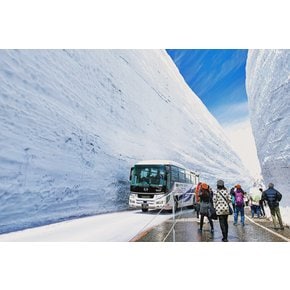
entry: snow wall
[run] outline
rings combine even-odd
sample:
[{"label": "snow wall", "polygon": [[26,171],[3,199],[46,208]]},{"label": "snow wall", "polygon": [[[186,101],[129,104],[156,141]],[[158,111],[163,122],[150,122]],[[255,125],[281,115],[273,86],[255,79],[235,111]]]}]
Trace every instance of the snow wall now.
[{"label": "snow wall", "polygon": [[214,187],[217,179],[222,178],[228,185],[237,182],[245,184],[250,182],[249,174],[229,144],[221,127],[199,99],[186,84],[175,65],[165,51],[161,50],[0,50],[0,119],[1,123],[0,140],[0,233],[36,226],[71,218],[126,209],[128,205],[129,184],[128,180],[130,168],[135,162],[145,159],[169,159],[182,163],[187,167],[199,172],[202,179]]},{"label": "snow wall", "polygon": [[262,171],[263,178],[266,186],[270,182],[274,183],[275,187],[283,194],[282,205],[290,205],[290,194],[289,190],[290,186],[290,110],[290,50],[249,50],[246,68],[246,86],[249,103],[251,123],[256,144],[258,156]]}]

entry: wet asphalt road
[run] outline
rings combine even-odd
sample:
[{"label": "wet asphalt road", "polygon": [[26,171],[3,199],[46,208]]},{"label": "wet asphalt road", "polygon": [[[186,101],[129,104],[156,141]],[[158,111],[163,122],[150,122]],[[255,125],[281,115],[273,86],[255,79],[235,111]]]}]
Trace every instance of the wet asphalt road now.
[{"label": "wet asphalt road", "polygon": [[[141,242],[205,242],[221,242],[222,236],[218,220],[214,221],[214,233],[210,233],[210,227],[209,223],[204,223],[203,230],[201,233],[198,231],[199,227],[198,219],[196,218],[196,214],[191,211],[187,211],[180,214],[176,218],[174,229],[168,236],[168,233],[174,224],[172,218],[146,232],[136,241]],[[252,223],[246,219],[244,228],[239,222],[235,227],[233,224],[233,216],[229,216],[228,223],[229,221],[229,229],[228,238],[229,242],[284,242],[283,239]],[[205,222],[207,219],[205,216]]]}]

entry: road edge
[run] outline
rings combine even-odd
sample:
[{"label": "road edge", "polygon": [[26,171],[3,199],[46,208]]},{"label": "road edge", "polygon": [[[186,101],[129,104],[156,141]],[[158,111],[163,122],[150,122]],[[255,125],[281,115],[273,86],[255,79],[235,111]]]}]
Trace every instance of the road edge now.
[{"label": "road edge", "polygon": [[254,224],[264,229],[278,237],[286,241],[286,242],[290,242],[290,239],[289,239],[282,235],[262,225],[256,222],[252,219],[246,215],[245,214],[246,219],[253,223]]}]

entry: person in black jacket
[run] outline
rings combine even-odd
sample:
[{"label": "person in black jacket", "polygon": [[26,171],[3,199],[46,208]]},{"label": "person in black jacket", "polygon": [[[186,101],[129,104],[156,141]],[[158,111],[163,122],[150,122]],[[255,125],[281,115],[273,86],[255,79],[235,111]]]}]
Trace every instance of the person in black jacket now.
[{"label": "person in black jacket", "polygon": [[279,229],[277,228],[277,224],[276,215],[277,217],[280,225],[280,229],[283,230],[284,230],[284,228],[280,212],[279,205],[279,201],[281,200],[282,196],[282,195],[278,190],[274,189],[274,184],[269,182],[268,189],[263,192],[262,195],[262,201],[267,201],[269,207],[271,212],[271,216],[273,221],[274,227],[274,229]]},{"label": "person in black jacket", "polygon": [[235,186],[230,189],[230,194],[232,202],[232,206],[235,213],[235,191],[236,187]]},{"label": "person in black jacket", "polygon": [[[264,199],[263,201],[261,197],[261,200],[259,201],[260,209],[261,216],[265,217],[266,215],[264,207],[264,204],[266,207],[266,203]],[[259,188],[260,192],[263,193],[263,189],[261,188]]]}]

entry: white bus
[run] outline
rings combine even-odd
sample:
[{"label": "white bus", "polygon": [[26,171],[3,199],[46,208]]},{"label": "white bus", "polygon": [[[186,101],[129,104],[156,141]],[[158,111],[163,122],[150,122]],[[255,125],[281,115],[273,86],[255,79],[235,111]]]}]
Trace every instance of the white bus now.
[{"label": "white bus", "polygon": [[173,161],[163,160],[150,160],[146,161],[137,162],[131,169],[130,178],[130,185],[129,208],[139,208],[144,212],[148,211],[148,209],[155,209],[176,210],[179,208],[186,206],[193,206],[194,202],[194,189],[199,181],[199,175],[190,170],[186,169],[183,165]]}]

